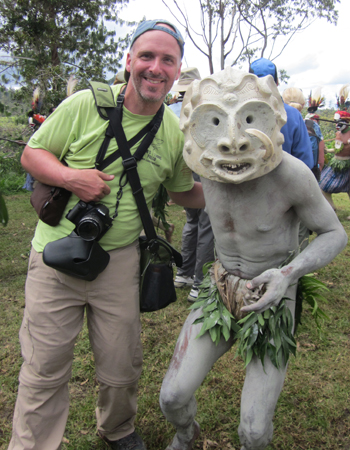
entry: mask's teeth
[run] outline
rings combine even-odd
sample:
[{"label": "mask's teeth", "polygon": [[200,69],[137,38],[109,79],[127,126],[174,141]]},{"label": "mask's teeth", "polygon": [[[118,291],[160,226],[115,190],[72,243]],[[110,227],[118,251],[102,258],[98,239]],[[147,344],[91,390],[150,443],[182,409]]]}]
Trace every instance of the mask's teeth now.
[{"label": "mask's teeth", "polygon": [[246,171],[250,166],[250,164],[246,163],[242,164],[222,164],[221,168],[225,170],[230,174],[240,174]]}]

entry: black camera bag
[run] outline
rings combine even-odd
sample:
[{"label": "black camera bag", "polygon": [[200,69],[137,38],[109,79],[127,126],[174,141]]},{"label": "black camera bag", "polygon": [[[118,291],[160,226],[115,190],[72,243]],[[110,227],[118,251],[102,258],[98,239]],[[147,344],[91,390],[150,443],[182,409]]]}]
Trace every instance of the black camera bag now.
[{"label": "black camera bag", "polygon": [[92,281],[107,267],[111,255],[102,248],[98,242],[94,241],[85,241],[73,232],[68,236],[49,243],[45,246],[43,253],[43,260],[46,265],[54,269],[71,276],[88,281]]},{"label": "black camera bag", "polygon": [[156,311],[162,309],[171,303],[176,301],[177,297],[173,281],[173,265],[182,265],[182,255],[174,249],[166,240],[159,236],[154,240],[149,241],[146,236],[140,236],[139,241],[141,257],[140,260],[140,269],[141,273],[140,282],[140,312],[147,312]]}]

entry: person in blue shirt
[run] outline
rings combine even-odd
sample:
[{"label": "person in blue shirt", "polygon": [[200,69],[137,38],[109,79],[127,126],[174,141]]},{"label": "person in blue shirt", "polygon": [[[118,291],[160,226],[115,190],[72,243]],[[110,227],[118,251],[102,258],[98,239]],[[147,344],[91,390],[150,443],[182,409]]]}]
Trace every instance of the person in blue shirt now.
[{"label": "person in blue shirt", "polygon": [[[303,118],[299,111],[291,106],[284,104],[287,115],[287,122],[281,129],[281,131],[284,136],[285,141],[282,147],[284,151],[304,162],[311,170],[314,167],[312,149],[307,129],[303,120]],[[272,75],[277,86],[279,85],[276,65],[269,60],[264,58],[261,58],[251,63],[249,72],[255,74],[260,78],[268,75]]]},{"label": "person in blue shirt", "polygon": [[[314,158],[314,164],[319,166],[320,172],[322,172],[324,165],[324,157],[325,145],[324,138],[321,131],[319,124],[319,115],[312,113],[308,113],[305,117],[305,122],[308,129],[310,140],[312,147]],[[315,133],[310,132],[308,125],[312,121],[312,128]]]},{"label": "person in blue shirt", "polygon": [[[324,162],[324,140],[319,126],[317,122],[310,118],[312,114],[307,114],[304,120],[308,133],[311,145],[313,157],[313,166],[311,169],[319,182]],[[296,109],[301,112],[305,105],[305,98],[302,92],[302,90],[296,87],[290,87],[285,89],[282,95],[283,100],[285,104]],[[315,106],[310,106],[307,111],[314,110]],[[320,116],[315,115],[311,117],[319,117]]]}]

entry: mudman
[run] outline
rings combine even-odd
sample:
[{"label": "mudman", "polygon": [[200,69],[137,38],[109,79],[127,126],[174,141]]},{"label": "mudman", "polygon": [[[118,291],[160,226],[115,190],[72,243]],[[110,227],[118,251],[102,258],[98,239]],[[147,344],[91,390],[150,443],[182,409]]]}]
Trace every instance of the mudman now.
[{"label": "mudman", "polygon": [[[314,175],[303,162],[282,151],[283,137],[279,130],[287,120],[281,97],[271,76],[261,78],[228,68],[221,72],[193,82],[185,97],[180,119],[180,127],[185,134],[184,157],[189,167],[201,177],[208,212],[214,233],[217,258],[213,284],[219,279],[225,286],[228,299],[232,306],[231,310],[239,311],[239,317],[252,311],[260,313],[278,305],[283,297],[288,298],[286,304],[294,318],[297,283],[299,278],[328,264],[347,244],[347,236],[333,210],[323,196]],[[201,314],[201,308],[191,311],[178,338],[174,354],[162,385],[160,396],[161,408],[166,417],[176,428],[176,434],[166,450],[191,450],[201,428],[195,420],[196,404],[194,394],[216,361],[231,348],[235,340],[233,332],[227,341],[223,336],[216,346],[208,332],[197,338],[202,325],[193,323]],[[238,431],[243,450],[263,450],[272,440],[274,411],[284,383],[287,367],[276,368],[267,354],[263,363],[254,355],[247,367],[241,402],[240,424]],[[300,220],[317,236],[302,252],[298,252],[298,228]],[[289,263],[285,263],[294,251],[295,257]],[[255,295],[258,288],[263,293],[260,297]]]}]

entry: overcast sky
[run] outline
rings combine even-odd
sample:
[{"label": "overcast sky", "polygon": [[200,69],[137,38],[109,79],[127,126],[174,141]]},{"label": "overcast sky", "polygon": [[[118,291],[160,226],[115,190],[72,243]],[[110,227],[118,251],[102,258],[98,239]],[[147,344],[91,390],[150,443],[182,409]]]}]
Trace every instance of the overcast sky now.
[{"label": "overcast sky", "polygon": [[[287,85],[283,84],[279,88],[281,92],[288,87],[299,87],[307,98],[311,90],[318,86],[322,86],[322,93],[326,100],[326,105],[335,104],[336,96],[343,84],[350,83],[349,45],[348,40],[350,9],[350,0],[342,0],[338,6],[339,18],[337,26],[331,25],[325,20],[319,20],[313,23],[307,30],[296,36],[281,55],[273,61],[279,69],[284,69],[290,77]],[[171,14],[161,0],[130,0],[129,4],[124,10],[122,17],[127,20],[139,21],[144,17],[148,19],[167,19],[177,25]],[[183,67],[190,66],[197,66],[202,77],[209,75],[208,60],[197,51],[189,39],[185,39],[185,58],[183,62]],[[186,0],[187,9],[196,6],[197,0]],[[248,70],[248,66],[242,66],[242,70]],[[219,70],[218,63],[214,70]],[[169,0],[169,5],[173,3]]]}]

